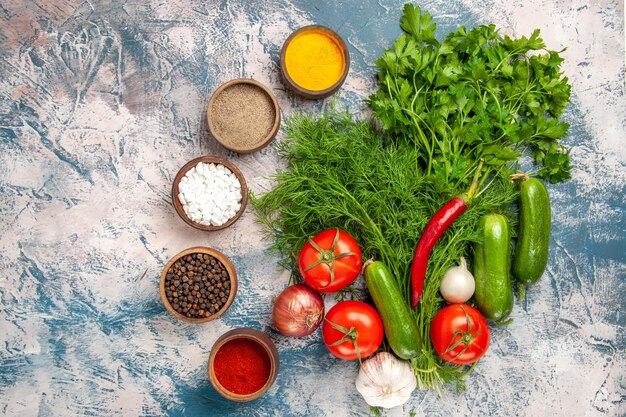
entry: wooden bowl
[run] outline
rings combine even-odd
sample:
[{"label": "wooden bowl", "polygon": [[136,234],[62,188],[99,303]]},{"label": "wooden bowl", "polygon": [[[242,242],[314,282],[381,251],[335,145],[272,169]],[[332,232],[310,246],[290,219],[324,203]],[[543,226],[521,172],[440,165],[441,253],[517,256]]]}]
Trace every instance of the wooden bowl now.
[{"label": "wooden bowl", "polygon": [[[162,301],[166,308],[174,317],[190,323],[204,323],[215,319],[222,315],[232,304],[236,295],[238,286],[238,281],[236,271],[230,260],[222,253],[214,249],[207,247],[193,247],[182,251],[173,257],[165,266],[161,274],[160,281],[160,294]],[[208,317],[202,318],[190,318],[181,314],[174,310],[167,298],[165,291],[165,281],[167,273],[170,268],[176,261],[182,257],[195,253],[207,254],[219,260],[225,267],[230,279],[230,292],[226,302],[219,311]]]},{"label": "wooden bowl", "polygon": [[[266,86],[259,82],[251,79],[241,78],[237,78],[229,81],[221,85],[211,96],[207,109],[207,121],[210,132],[215,139],[225,148],[237,153],[244,154],[255,152],[267,146],[273,139],[276,135],[279,129],[281,121],[281,115],[279,106],[275,96]],[[214,120],[212,113],[215,102],[223,91],[237,84],[249,84],[257,87],[265,93],[272,101],[275,116],[273,125],[265,138],[253,146],[234,146],[225,141],[216,131]]]},{"label": "wooden bowl", "polygon": [[[276,348],[273,342],[263,333],[257,330],[250,328],[239,328],[228,331],[219,338],[212,347],[208,361],[208,374],[210,382],[219,394],[228,399],[233,401],[242,402],[250,401],[260,397],[269,389],[274,382],[277,376],[279,367],[279,356]],[[238,338],[250,339],[257,343],[264,348],[269,358],[271,367],[267,381],[258,391],[248,394],[240,394],[234,393],[223,387],[215,374],[214,365],[216,355],[219,350],[225,343]]]},{"label": "wooden bowl", "polygon": [[[342,86],[348,74],[350,65],[350,57],[348,48],[345,42],[341,36],[331,29],[327,27],[319,25],[309,25],[301,28],[292,33],[286,40],[283,45],[280,58],[280,67],[282,76],[285,82],[292,91],[301,96],[308,99],[320,99],[330,96]],[[292,79],[287,70],[286,65],[286,53],[288,45],[299,35],[308,31],[316,31],[321,32],[333,39],[342,51],[344,59],[344,70],[341,77],[331,86],[323,90],[310,90],[299,85]]]},{"label": "wooden bowl", "polygon": [[[209,155],[196,158],[186,163],[178,172],[173,182],[172,191],[172,201],[176,211],[183,220],[192,227],[202,230],[209,231],[214,231],[223,229],[229,226],[239,219],[243,213],[247,204],[248,196],[248,191],[246,182],[244,177],[240,170],[231,162],[225,159]],[[190,219],[185,212],[183,206],[178,197],[179,191],[179,184],[184,175],[193,167],[201,162],[208,163],[220,164],[224,166],[234,173],[240,182],[242,195],[241,206],[237,213],[225,223],[219,226],[207,225],[196,222]]]}]

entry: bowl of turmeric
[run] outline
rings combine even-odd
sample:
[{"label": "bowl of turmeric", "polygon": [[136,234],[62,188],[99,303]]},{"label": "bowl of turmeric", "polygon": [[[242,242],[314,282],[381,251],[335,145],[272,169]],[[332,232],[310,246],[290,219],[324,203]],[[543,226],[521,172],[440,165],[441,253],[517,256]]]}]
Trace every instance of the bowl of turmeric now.
[{"label": "bowl of turmeric", "polygon": [[284,80],[290,89],[300,96],[310,99],[318,99],[330,96],[342,86],[348,74],[350,62],[349,52],[345,41],[334,31],[324,26],[318,25],[310,25],[298,29],[289,36],[282,47],[280,61],[281,72]]}]

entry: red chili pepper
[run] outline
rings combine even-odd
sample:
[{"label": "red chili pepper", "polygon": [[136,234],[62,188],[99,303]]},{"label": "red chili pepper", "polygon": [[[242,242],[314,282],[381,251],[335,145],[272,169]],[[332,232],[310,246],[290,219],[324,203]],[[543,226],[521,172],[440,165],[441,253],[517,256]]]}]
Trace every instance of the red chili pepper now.
[{"label": "red chili pepper", "polygon": [[433,248],[439,239],[448,228],[468,207],[477,189],[478,178],[482,167],[482,160],[477,169],[471,186],[468,192],[453,198],[435,213],[427,225],[419,241],[414,254],[411,272],[411,304],[414,309],[419,302],[423,291],[428,261]]}]

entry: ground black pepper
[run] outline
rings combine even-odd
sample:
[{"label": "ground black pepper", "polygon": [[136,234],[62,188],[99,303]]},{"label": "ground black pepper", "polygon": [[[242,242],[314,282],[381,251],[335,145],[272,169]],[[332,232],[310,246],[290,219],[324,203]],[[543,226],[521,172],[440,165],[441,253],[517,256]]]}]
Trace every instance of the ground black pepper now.
[{"label": "ground black pepper", "polygon": [[215,133],[224,144],[238,148],[244,148],[253,147],[263,141],[270,133],[276,117],[274,105],[271,99],[263,89],[253,84],[235,84],[222,91],[216,98],[210,110],[210,116]]},{"label": "ground black pepper", "polygon": [[208,254],[195,253],[179,259],[168,269],[165,280],[165,291],[167,300],[175,311],[189,318],[205,318],[220,311],[226,302],[230,293],[230,278],[226,269],[220,261]]}]

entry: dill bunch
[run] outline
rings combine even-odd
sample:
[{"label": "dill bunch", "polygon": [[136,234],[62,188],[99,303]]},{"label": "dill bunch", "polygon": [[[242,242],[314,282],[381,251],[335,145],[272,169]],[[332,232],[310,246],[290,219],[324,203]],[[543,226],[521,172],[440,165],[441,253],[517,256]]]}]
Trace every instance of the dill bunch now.
[{"label": "dill bunch", "polygon": [[[294,283],[301,281],[296,264],[297,253],[310,237],[326,229],[338,227],[352,234],[358,242],[365,257],[381,260],[391,269],[398,282],[406,303],[410,303],[410,266],[419,237],[434,213],[453,197],[463,192],[437,173],[425,174],[419,164],[423,150],[409,142],[392,140],[369,120],[357,120],[349,113],[333,110],[319,115],[296,114],[286,120],[287,139],[277,145],[280,156],[287,161],[287,169],[275,174],[276,187],[259,197],[251,195],[251,203],[261,223],[265,225],[283,266],[291,270]],[[420,303],[413,311],[423,342],[422,353],[412,363],[419,387],[440,389],[444,383],[461,381],[465,368],[442,363],[430,343],[430,322],[443,303],[438,291],[443,273],[463,256],[467,256],[470,244],[479,239],[477,226],[482,215],[495,211],[510,215],[508,206],[517,198],[517,192],[508,180],[508,170],[496,171],[470,207],[448,230],[434,248],[429,261],[424,290]]]}]

